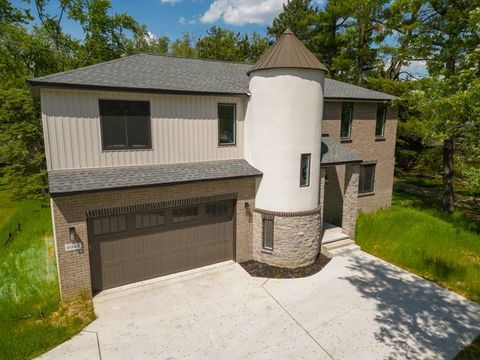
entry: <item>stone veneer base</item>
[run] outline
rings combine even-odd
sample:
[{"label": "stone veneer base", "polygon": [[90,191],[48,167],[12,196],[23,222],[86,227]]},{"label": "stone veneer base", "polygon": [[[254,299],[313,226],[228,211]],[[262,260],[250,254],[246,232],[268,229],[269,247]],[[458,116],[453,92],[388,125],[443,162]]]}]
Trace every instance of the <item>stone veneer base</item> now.
[{"label": "stone veneer base", "polygon": [[[318,255],[320,250],[321,220],[320,211],[304,212],[297,216],[291,213],[287,216],[271,215],[275,212],[265,212],[253,211],[253,240],[254,260],[268,264],[281,267],[293,268],[310,265],[314,262]],[[272,251],[264,250],[262,246],[263,231],[262,230],[263,216],[274,219],[274,243]]]}]

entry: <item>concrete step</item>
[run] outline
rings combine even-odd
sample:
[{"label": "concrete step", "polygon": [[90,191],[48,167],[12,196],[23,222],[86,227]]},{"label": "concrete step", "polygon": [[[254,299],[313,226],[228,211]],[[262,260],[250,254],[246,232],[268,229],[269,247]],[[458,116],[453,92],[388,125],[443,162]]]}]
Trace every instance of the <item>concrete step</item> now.
[{"label": "concrete step", "polygon": [[325,256],[332,257],[346,255],[360,250],[360,246],[356,245],[354,241],[348,238],[343,240],[337,241],[332,243],[322,244],[321,249],[322,254],[327,255]]},{"label": "concrete step", "polygon": [[337,248],[344,247],[354,244],[356,243],[348,237],[345,239],[325,244],[321,244],[327,246],[327,248],[332,249],[332,250]]},{"label": "concrete step", "polygon": [[350,239],[348,235],[343,233],[344,232],[335,232],[337,233],[332,233],[324,234],[322,238],[322,244],[324,244],[336,242],[341,241],[346,239]]},{"label": "concrete step", "polygon": [[323,226],[322,244],[339,241],[342,240],[350,238],[347,234],[343,233],[343,229],[340,227],[328,223],[324,223]]}]

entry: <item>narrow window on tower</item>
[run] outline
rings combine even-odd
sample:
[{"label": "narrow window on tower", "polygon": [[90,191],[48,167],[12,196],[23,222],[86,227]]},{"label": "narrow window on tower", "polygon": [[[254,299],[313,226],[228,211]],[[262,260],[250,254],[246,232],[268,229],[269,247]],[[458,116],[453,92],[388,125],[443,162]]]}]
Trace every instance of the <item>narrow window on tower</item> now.
[{"label": "narrow window on tower", "polygon": [[300,187],[308,187],[310,183],[310,166],[311,154],[302,154],[301,156],[300,171]]},{"label": "narrow window on tower", "polygon": [[274,222],[273,218],[271,219],[264,218],[263,221],[263,240],[262,245],[263,249],[272,251],[273,249],[273,236]]}]

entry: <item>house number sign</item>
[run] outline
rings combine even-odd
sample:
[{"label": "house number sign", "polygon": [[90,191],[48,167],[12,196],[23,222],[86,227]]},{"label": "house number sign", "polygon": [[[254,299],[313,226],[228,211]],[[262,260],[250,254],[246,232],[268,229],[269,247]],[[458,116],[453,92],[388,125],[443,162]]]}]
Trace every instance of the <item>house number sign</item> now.
[{"label": "house number sign", "polygon": [[69,243],[65,244],[65,251],[72,251],[81,250],[82,248],[82,243],[80,242],[76,243]]}]

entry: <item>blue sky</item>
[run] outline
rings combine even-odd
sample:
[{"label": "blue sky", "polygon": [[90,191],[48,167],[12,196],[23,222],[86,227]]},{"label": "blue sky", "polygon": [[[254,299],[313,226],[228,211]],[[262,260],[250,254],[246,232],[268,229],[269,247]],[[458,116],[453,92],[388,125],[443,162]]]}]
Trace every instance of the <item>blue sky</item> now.
[{"label": "blue sky", "polygon": [[[262,34],[266,34],[266,25],[270,24],[273,18],[281,11],[284,0],[138,0],[134,1],[128,0],[111,0],[114,13],[127,13],[134,17],[138,22],[146,25],[149,31],[157,36],[167,35],[171,40],[179,37],[185,32],[191,33],[195,36],[203,35],[212,25],[216,25],[228,28],[235,31],[250,34],[255,31]],[[72,22],[63,21],[65,31],[80,39],[82,32],[78,25]],[[20,0],[12,0],[17,7],[28,7],[32,9],[32,14],[36,15],[36,11],[33,5]],[[52,14],[58,12],[58,0],[51,0],[47,10]]]}]

